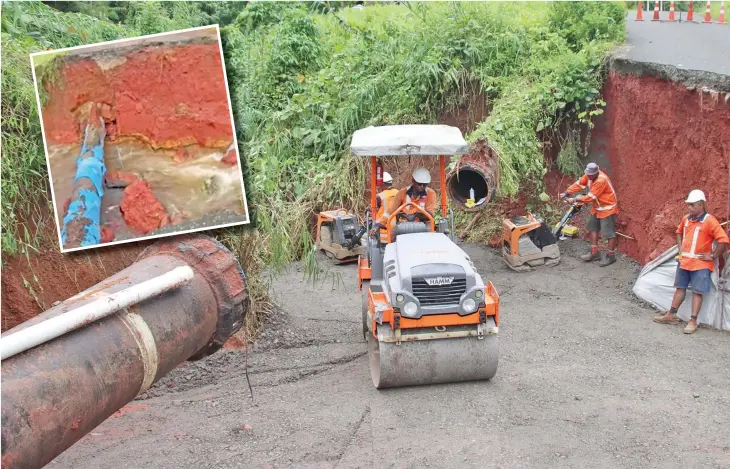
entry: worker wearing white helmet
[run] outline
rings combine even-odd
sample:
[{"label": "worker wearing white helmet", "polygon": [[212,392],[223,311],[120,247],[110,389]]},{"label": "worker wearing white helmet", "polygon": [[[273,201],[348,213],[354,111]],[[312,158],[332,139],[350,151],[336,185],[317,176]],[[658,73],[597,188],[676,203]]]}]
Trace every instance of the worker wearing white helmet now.
[{"label": "worker wearing white helmet", "polygon": [[[370,235],[374,236],[377,230],[385,226],[391,213],[395,212],[399,207],[409,202],[419,206],[432,216],[434,216],[437,205],[437,197],[435,191],[428,186],[431,182],[431,176],[429,171],[423,167],[417,167],[412,174],[412,182],[410,186],[400,189],[395,195],[391,197],[383,212],[379,217]],[[417,209],[404,209],[404,213],[409,214],[417,213]]]},{"label": "worker wearing white helmet", "polygon": [[[703,295],[710,292],[711,276],[715,268],[715,263],[723,254],[730,243],[730,239],[725,232],[717,219],[706,211],[706,198],[704,192],[700,190],[692,190],[685,201],[687,205],[689,214],[683,218],[676,231],[679,262],[677,268],[674,285],[676,289],[670,310],[663,316],[655,317],[653,321],[664,324],[678,324],[677,312],[685,298],[687,288],[691,285],[693,296],[691,317],[683,332],[690,334],[697,330],[697,318],[702,305]],[[717,244],[713,251],[713,243]]]}]

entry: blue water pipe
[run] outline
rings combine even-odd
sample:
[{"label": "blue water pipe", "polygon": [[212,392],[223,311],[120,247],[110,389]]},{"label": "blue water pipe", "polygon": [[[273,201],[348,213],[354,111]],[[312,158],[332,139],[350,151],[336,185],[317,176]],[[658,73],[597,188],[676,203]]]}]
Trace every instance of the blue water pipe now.
[{"label": "blue water pipe", "polygon": [[[76,160],[77,169],[74,181],[74,189],[71,202],[63,219],[62,242],[64,246],[72,247],[97,245],[101,242],[101,228],[100,224],[101,206],[101,199],[103,195],[103,181],[106,170],[103,151],[105,133],[104,120],[99,116],[98,124],[90,118],[86,128],[80,155]],[[81,222],[84,226],[82,239],[68,239],[68,226],[74,222]],[[99,125],[97,134],[98,138],[90,141],[89,132],[95,125]],[[86,178],[93,184],[94,190],[82,186],[79,181]]]}]

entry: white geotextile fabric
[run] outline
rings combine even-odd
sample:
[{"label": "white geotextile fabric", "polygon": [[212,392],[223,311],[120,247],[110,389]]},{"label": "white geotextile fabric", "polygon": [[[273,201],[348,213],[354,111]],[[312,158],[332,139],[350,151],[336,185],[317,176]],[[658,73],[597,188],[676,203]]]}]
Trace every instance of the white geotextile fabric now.
[{"label": "white geotextile fabric", "polygon": [[412,156],[461,155],[467,152],[468,146],[459,129],[455,127],[444,125],[386,125],[388,126],[369,127],[356,131],[352,136],[351,150],[354,156]]},{"label": "white geotextile fabric", "polygon": [[[663,311],[669,310],[675,290],[674,281],[678,262],[674,259],[678,252],[676,245],[666,251],[660,256],[645,266],[640,273],[633,288],[633,292],[640,298]],[[698,318],[698,323],[707,325],[722,330],[730,330],[730,255],[726,254],[725,266],[721,274],[718,268],[718,262],[712,275],[711,291],[704,295],[702,306]],[[691,284],[685,300],[678,311],[678,316],[685,321],[689,320],[691,313]]]}]

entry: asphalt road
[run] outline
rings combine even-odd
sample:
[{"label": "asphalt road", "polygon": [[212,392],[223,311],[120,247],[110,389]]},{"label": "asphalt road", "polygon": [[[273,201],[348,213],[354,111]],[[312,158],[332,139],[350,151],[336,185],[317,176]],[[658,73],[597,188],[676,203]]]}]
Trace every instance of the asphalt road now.
[{"label": "asphalt road", "polygon": [[[665,21],[656,22],[652,21],[653,11],[643,12],[644,22],[635,21],[636,11],[627,14],[627,30],[626,45],[616,56],[637,62],[652,63],[674,66],[686,70],[696,70],[730,76],[730,24],[704,24],[704,6],[695,2],[694,22],[686,22],[686,13],[682,13],[682,22],[679,22],[679,12],[675,13],[676,22],[667,22],[669,12],[660,12],[660,18]],[[726,21],[730,21],[730,15],[726,14]],[[718,21],[716,15],[712,21]]]},{"label": "asphalt road", "polygon": [[[360,301],[354,266],[333,268],[329,277],[315,286],[302,280],[302,266],[294,265],[272,283],[282,311],[271,317],[257,344],[247,352],[226,349],[200,362],[185,364],[157,383],[147,394],[93,431],[47,467],[110,469],[119,467],[138,468],[438,468],[730,468],[730,350],[728,333],[702,328],[692,336],[683,335],[681,326],[664,326],[651,322],[653,311],[639,303],[630,292],[639,266],[624,259],[605,269],[576,259],[587,245],[574,240],[564,245],[561,265],[520,274],[505,268],[497,251],[471,245],[465,247],[484,278],[494,282],[502,297],[499,370],[492,381],[376,391],[371,384],[365,344],[360,337]],[[246,377],[246,363],[253,390],[252,399]]]}]

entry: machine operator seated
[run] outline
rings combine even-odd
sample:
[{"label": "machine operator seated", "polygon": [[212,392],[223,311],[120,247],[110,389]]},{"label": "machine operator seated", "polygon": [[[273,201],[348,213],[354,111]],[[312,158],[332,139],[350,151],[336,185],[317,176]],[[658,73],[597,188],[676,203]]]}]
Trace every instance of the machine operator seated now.
[{"label": "machine operator seated", "polygon": [[[401,189],[393,196],[389,200],[387,206],[380,217],[373,226],[370,233],[371,237],[375,237],[381,228],[385,227],[391,214],[404,204],[411,203],[419,206],[433,217],[437,206],[437,197],[435,191],[428,186],[431,182],[431,176],[429,171],[423,167],[417,167],[412,174],[412,182],[410,186]],[[428,222],[422,214],[414,207],[406,207],[398,214],[396,222],[411,221],[415,221]]]}]

